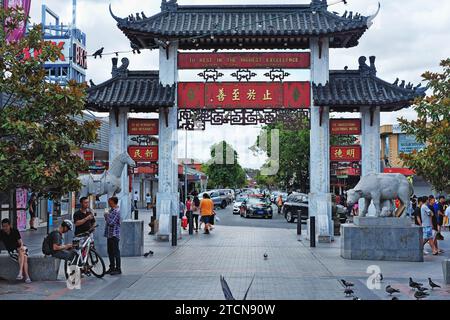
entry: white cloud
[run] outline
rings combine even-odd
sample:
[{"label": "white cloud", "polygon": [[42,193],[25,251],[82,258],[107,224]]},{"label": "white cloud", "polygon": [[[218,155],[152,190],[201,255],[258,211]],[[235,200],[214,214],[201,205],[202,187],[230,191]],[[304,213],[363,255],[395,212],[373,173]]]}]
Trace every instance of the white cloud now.
[{"label": "white cloud", "polygon": [[[434,0],[381,0],[381,11],[374,24],[363,36],[357,48],[331,50],[331,69],[341,69],[347,65],[350,69],[358,67],[358,56],[377,55],[378,76],[386,81],[393,82],[397,77],[416,83],[421,82],[421,74],[427,70],[438,71],[440,60],[450,56],[450,20],[448,16],[450,9],[450,1]],[[88,51],[91,53],[101,47],[105,47],[105,52],[130,51],[129,41],[116,26],[108,11],[108,6],[111,1],[116,15],[125,17],[129,14],[144,11],[148,17],[159,12],[160,0],[143,1],[139,0],[78,0],[78,27],[87,33]],[[265,161],[259,157],[253,157],[248,148],[253,144],[259,130],[252,127],[237,127],[224,126],[208,128],[206,132],[189,134],[189,141],[195,141],[190,150],[195,150],[191,156],[206,160],[209,156],[209,146],[225,138],[237,149],[244,166],[258,167]],[[88,79],[93,79],[96,84],[110,78],[111,62],[109,56],[102,59],[89,59]],[[343,12],[347,10],[369,15],[376,11],[378,0],[349,0],[347,6],[341,3],[330,7],[330,11]],[[130,69],[158,69],[158,52],[145,50],[141,55],[127,55],[130,59]],[[179,0],[179,4],[243,4],[275,4],[281,2],[273,0]],[[61,16],[63,22],[71,22],[71,1],[47,0],[46,4]],[[382,123],[393,123],[399,115],[414,118],[412,110],[404,110],[399,112],[382,115]],[[32,0],[32,20],[39,23],[42,1]],[[287,4],[310,3],[306,0],[282,0]],[[180,155],[184,155],[184,142],[182,138],[185,133],[180,133]]]}]

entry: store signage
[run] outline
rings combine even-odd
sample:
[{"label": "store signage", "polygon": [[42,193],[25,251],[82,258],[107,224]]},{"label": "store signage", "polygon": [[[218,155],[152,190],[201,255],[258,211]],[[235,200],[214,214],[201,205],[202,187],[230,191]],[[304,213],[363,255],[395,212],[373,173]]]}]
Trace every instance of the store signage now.
[{"label": "store signage", "polygon": [[409,154],[415,151],[419,151],[425,148],[425,144],[418,142],[417,143],[416,137],[412,135],[400,134],[398,136],[398,152],[401,153]]},{"label": "store signage", "polygon": [[351,161],[357,161],[361,160],[361,146],[334,146],[330,147],[330,160],[333,161],[338,161],[342,162]]},{"label": "store signage", "polygon": [[73,62],[77,65],[84,69],[87,69],[87,53],[86,49],[81,46],[77,43],[74,43],[73,46]]},{"label": "store signage", "polygon": [[154,162],[158,161],[158,146],[147,146],[143,147],[137,146],[129,146],[128,148],[128,152],[130,156],[134,161],[139,162]]},{"label": "store signage", "polygon": [[128,122],[128,135],[158,135],[159,131],[159,120],[155,119],[129,119]]},{"label": "store signage", "polygon": [[330,119],[330,134],[335,135],[360,135],[361,133],[361,120],[359,119]]},{"label": "store signage", "polygon": [[263,68],[274,68],[309,69],[311,64],[309,52],[291,52],[265,53],[257,52],[255,53],[243,52],[237,53],[178,53],[178,69],[203,69],[212,68],[216,69]]},{"label": "store signage", "polygon": [[279,82],[268,83],[264,82],[232,83],[196,83],[188,82],[178,84],[178,107],[188,109],[198,109],[202,108],[217,109],[239,109],[243,108],[254,109],[281,108],[309,108],[311,104],[311,91],[309,82]]}]

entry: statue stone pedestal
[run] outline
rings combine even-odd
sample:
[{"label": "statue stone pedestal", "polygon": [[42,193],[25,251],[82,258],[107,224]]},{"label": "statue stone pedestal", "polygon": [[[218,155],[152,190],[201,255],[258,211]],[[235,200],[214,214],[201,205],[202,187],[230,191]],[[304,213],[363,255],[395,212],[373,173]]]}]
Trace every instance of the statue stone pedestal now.
[{"label": "statue stone pedestal", "polygon": [[[143,256],[144,252],[144,222],[141,220],[123,220],[121,223],[121,232],[119,245],[120,251],[122,257],[132,257]],[[97,252],[103,257],[108,257],[107,246],[107,240],[104,236],[105,225],[105,221],[103,217],[96,216],[96,222],[98,226],[94,234],[94,241]],[[108,261],[104,262],[108,265]]]},{"label": "statue stone pedestal", "polygon": [[354,260],[398,261],[419,262],[423,262],[423,250],[422,246],[423,232],[421,227],[413,226],[408,218],[397,218],[389,217],[385,218],[379,217],[355,217],[352,224],[345,224],[341,225],[341,257],[345,259]]}]

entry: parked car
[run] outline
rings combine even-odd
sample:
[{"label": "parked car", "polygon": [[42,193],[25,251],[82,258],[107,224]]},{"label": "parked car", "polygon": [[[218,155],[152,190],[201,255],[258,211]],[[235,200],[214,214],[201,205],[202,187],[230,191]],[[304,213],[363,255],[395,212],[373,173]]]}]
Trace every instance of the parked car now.
[{"label": "parked car", "polygon": [[[212,190],[204,192],[208,194],[216,207],[221,207],[219,208],[225,209],[229,203],[228,198],[229,200],[229,198],[228,194],[224,191],[216,190]],[[199,194],[199,196],[200,201],[203,197],[203,193]]]},{"label": "parked car", "polygon": [[308,209],[308,195],[300,193],[294,193],[289,195],[283,205],[281,213],[283,214],[287,222],[294,223],[296,219],[300,216],[301,221],[302,219],[302,224],[306,224],[306,220],[307,220],[309,216]]},{"label": "parked car", "polygon": [[259,217],[268,219],[272,219],[273,213],[271,204],[264,200],[256,197],[250,197],[242,203],[240,209],[240,213],[241,217],[247,218],[254,217]]},{"label": "parked car", "polygon": [[234,200],[233,205],[233,214],[239,214],[241,209],[242,203],[248,199],[248,197],[243,195],[238,195],[236,199]]}]

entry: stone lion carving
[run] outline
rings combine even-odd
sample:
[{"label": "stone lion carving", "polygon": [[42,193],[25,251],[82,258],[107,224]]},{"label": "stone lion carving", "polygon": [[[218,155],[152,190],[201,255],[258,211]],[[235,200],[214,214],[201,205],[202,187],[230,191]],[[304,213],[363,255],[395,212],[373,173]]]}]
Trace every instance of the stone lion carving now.
[{"label": "stone lion carving", "polygon": [[112,163],[109,170],[100,175],[90,174],[82,175],[78,178],[82,185],[80,192],[80,197],[85,197],[90,195],[94,195],[99,196],[107,194],[109,198],[121,192],[121,179],[122,173],[126,165],[134,167],[136,166],[136,164],[126,151],[115,158]]},{"label": "stone lion carving", "polygon": [[[349,206],[351,206],[358,202],[360,198],[365,199],[365,206],[360,212],[360,216],[363,217],[367,216],[369,206],[372,200],[375,207],[377,217],[384,216],[393,216],[393,201],[398,198],[401,204],[400,208],[404,209],[407,205],[411,196],[413,195],[413,189],[406,177],[401,174],[371,174],[361,178],[361,179],[355,187],[347,192],[347,202]],[[403,210],[402,217],[406,215],[406,210]]]}]

